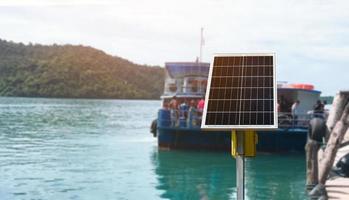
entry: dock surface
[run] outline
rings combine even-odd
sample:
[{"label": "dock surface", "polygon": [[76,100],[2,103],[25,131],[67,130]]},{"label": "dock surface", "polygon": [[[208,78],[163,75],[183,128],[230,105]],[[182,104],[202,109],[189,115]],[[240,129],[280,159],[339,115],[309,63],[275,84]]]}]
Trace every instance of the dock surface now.
[{"label": "dock surface", "polygon": [[[328,194],[329,199],[338,200],[345,200],[349,199],[349,178],[338,177],[334,177],[336,178],[331,179],[326,182],[326,190]],[[349,145],[339,149],[336,156],[334,164],[335,165],[340,158],[345,155],[349,153]]]}]

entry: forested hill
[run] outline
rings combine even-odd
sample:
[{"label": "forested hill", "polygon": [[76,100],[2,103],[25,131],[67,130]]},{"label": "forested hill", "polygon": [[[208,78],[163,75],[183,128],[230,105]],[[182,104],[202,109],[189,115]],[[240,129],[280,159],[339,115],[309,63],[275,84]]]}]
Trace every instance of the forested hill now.
[{"label": "forested hill", "polygon": [[163,68],[135,64],[122,58],[110,56],[102,51],[89,47],[84,46],[64,45],[27,45],[0,40],[0,96],[48,97],[85,98],[119,98],[126,99],[158,99],[163,91],[164,73]]}]

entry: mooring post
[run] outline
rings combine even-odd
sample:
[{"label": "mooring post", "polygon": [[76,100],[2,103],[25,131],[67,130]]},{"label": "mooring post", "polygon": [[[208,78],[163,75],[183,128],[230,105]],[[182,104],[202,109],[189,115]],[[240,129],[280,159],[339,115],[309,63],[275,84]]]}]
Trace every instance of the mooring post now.
[{"label": "mooring post", "polygon": [[340,92],[334,97],[331,109],[326,123],[329,133],[332,131],[338,121],[341,117],[345,107],[348,101],[349,96],[349,92],[342,92],[344,91]]},{"label": "mooring post", "polygon": [[347,104],[341,118],[336,124],[332,131],[324,152],[322,160],[319,166],[319,183],[324,184],[325,184],[326,180],[331,168],[332,168],[337,151],[348,128],[349,123],[348,119],[349,113],[349,104]]},{"label": "mooring post", "polygon": [[318,183],[318,155],[317,157],[318,151],[321,145],[320,143],[309,138],[308,139],[306,146],[306,170],[306,187],[308,192],[312,190]]},{"label": "mooring post", "polygon": [[308,194],[313,197],[323,196],[327,196],[325,186],[329,173],[333,165],[337,151],[344,137],[344,135],[347,131],[349,126],[349,105],[348,101],[349,97],[349,92],[340,92],[336,97],[334,101],[332,110],[328,119],[327,124],[328,132],[330,132],[328,141],[325,149],[322,155],[319,159],[319,164],[318,171],[319,169],[318,180],[318,185]]},{"label": "mooring post", "polygon": [[237,131],[236,135],[237,139],[237,150],[236,163],[236,167],[237,187],[237,200],[244,200],[244,196],[245,196],[244,192],[245,186],[245,166],[244,149],[244,132],[240,131]]},{"label": "mooring post", "polygon": [[307,139],[307,143],[305,147],[306,153],[306,186],[308,191],[312,190],[318,183],[318,150],[320,149],[323,138],[326,136],[326,131],[327,131],[325,119],[317,117],[312,118],[309,123],[309,127]]}]

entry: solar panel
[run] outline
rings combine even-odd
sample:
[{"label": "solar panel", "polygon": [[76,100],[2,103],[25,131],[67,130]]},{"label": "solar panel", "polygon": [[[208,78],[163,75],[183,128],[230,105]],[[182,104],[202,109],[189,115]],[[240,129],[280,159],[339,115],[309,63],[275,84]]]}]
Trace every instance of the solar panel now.
[{"label": "solar panel", "polygon": [[274,54],[222,54],[215,56],[210,68],[209,79],[206,97],[206,101],[204,110],[202,128],[227,129],[269,129],[277,127],[276,104],[276,87]]}]

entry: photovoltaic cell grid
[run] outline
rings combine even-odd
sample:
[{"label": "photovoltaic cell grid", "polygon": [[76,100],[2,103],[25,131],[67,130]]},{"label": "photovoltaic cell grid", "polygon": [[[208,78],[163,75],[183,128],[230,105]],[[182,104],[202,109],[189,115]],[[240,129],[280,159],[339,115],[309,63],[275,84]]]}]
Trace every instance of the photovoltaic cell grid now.
[{"label": "photovoltaic cell grid", "polygon": [[267,127],[276,126],[274,123],[274,94],[274,78],[273,55],[249,56],[244,55],[242,56],[215,56],[211,76],[211,82],[209,90],[208,101],[205,110],[204,128],[214,125],[232,126],[241,127]]}]

